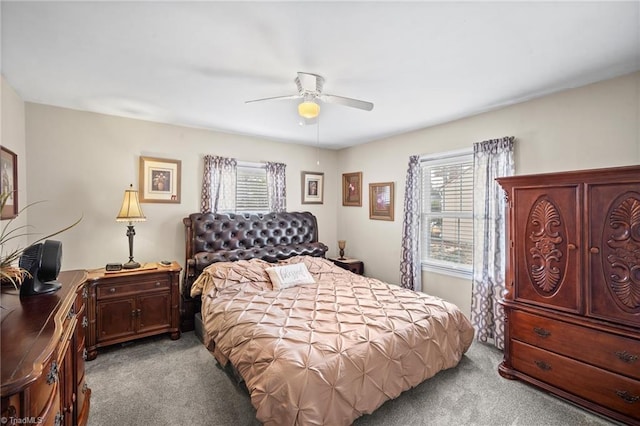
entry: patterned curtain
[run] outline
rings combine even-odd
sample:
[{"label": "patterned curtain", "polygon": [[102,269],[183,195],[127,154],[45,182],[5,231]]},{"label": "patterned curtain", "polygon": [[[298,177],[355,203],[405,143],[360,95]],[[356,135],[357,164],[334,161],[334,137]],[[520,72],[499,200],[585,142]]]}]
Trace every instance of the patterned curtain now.
[{"label": "patterned curtain", "polygon": [[286,164],[281,163],[267,162],[266,165],[266,169],[268,193],[269,211],[272,212],[282,212],[286,211],[286,173],[285,175]]},{"label": "patterned curtain", "polygon": [[410,156],[405,188],[404,211],[402,238],[402,249],[401,247],[402,258],[400,266],[401,278],[401,286],[410,289],[417,291],[421,291],[421,265],[420,242],[420,208],[421,169],[419,163],[420,157],[419,155]]},{"label": "patterned curtain", "polygon": [[471,320],[476,330],[476,338],[483,343],[493,339],[493,344],[499,349],[504,349],[504,311],[498,303],[505,291],[505,266],[507,257],[505,239],[506,228],[505,221],[506,206],[504,193],[496,181],[497,177],[510,176],[514,174],[513,152],[514,137],[506,137],[474,144],[474,205],[473,209],[474,225],[474,244]]},{"label": "patterned curtain", "polygon": [[217,156],[206,155],[204,158],[204,168],[201,201],[201,212],[206,213],[211,212],[215,213],[220,212],[234,212],[236,204],[236,171],[237,161],[232,158],[228,158]]}]

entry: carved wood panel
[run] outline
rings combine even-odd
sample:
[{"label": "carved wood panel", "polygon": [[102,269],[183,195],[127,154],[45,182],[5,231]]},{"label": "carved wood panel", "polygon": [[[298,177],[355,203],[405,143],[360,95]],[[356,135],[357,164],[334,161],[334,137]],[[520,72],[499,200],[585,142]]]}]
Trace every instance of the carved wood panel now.
[{"label": "carved wood panel", "polygon": [[588,251],[591,275],[589,309],[590,316],[610,321],[620,322],[635,326],[640,324],[640,185],[632,183],[624,184],[604,184],[590,185],[588,189],[589,220],[588,227],[590,233]]},{"label": "carved wood panel", "polygon": [[575,184],[548,188],[531,188],[515,189],[514,248],[516,254],[516,279],[519,283],[515,290],[515,299],[574,312],[580,311],[579,260],[575,249],[580,237],[576,221],[577,207],[581,196]]},{"label": "carved wood panel", "polygon": [[566,241],[566,231],[559,211],[552,201],[545,197],[536,201],[531,211],[527,228],[529,235],[527,245],[529,254],[527,260],[530,277],[535,289],[543,295],[547,296],[553,294],[557,289],[566,270],[566,256],[563,252]]},{"label": "carved wood panel", "polygon": [[640,193],[626,193],[615,200],[607,215],[608,220],[603,232],[602,239],[603,254],[602,258],[605,277],[608,277],[607,286],[616,302],[624,310],[636,310],[640,308]]}]

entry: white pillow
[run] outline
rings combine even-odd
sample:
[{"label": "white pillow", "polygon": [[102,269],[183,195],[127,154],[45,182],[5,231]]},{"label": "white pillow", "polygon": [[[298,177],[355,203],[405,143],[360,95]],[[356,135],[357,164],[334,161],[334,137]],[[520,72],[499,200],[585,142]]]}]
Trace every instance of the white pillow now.
[{"label": "white pillow", "polygon": [[277,290],[299,285],[316,283],[304,263],[297,263],[295,264],[291,264],[280,266],[267,268],[266,270],[271,280],[274,290]]}]

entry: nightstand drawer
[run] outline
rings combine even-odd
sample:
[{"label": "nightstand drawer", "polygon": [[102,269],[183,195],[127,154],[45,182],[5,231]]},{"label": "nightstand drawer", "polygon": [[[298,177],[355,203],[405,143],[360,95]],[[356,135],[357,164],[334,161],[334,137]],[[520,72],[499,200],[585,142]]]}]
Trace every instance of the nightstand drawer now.
[{"label": "nightstand drawer", "polygon": [[139,279],[134,282],[110,283],[104,283],[107,285],[102,285],[97,288],[97,299],[99,300],[111,297],[117,297],[125,295],[156,290],[169,290],[170,286],[170,281],[166,276],[162,276],[155,279],[145,279],[143,280]]}]

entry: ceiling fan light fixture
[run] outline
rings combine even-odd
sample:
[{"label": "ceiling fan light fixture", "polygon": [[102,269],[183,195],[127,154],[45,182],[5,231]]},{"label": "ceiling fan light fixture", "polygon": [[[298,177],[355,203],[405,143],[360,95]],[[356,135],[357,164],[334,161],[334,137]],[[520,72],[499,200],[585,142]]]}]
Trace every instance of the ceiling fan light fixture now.
[{"label": "ceiling fan light fixture", "polygon": [[308,119],[314,118],[318,116],[320,111],[320,106],[316,103],[312,101],[302,101],[298,106],[298,112],[301,117]]}]

